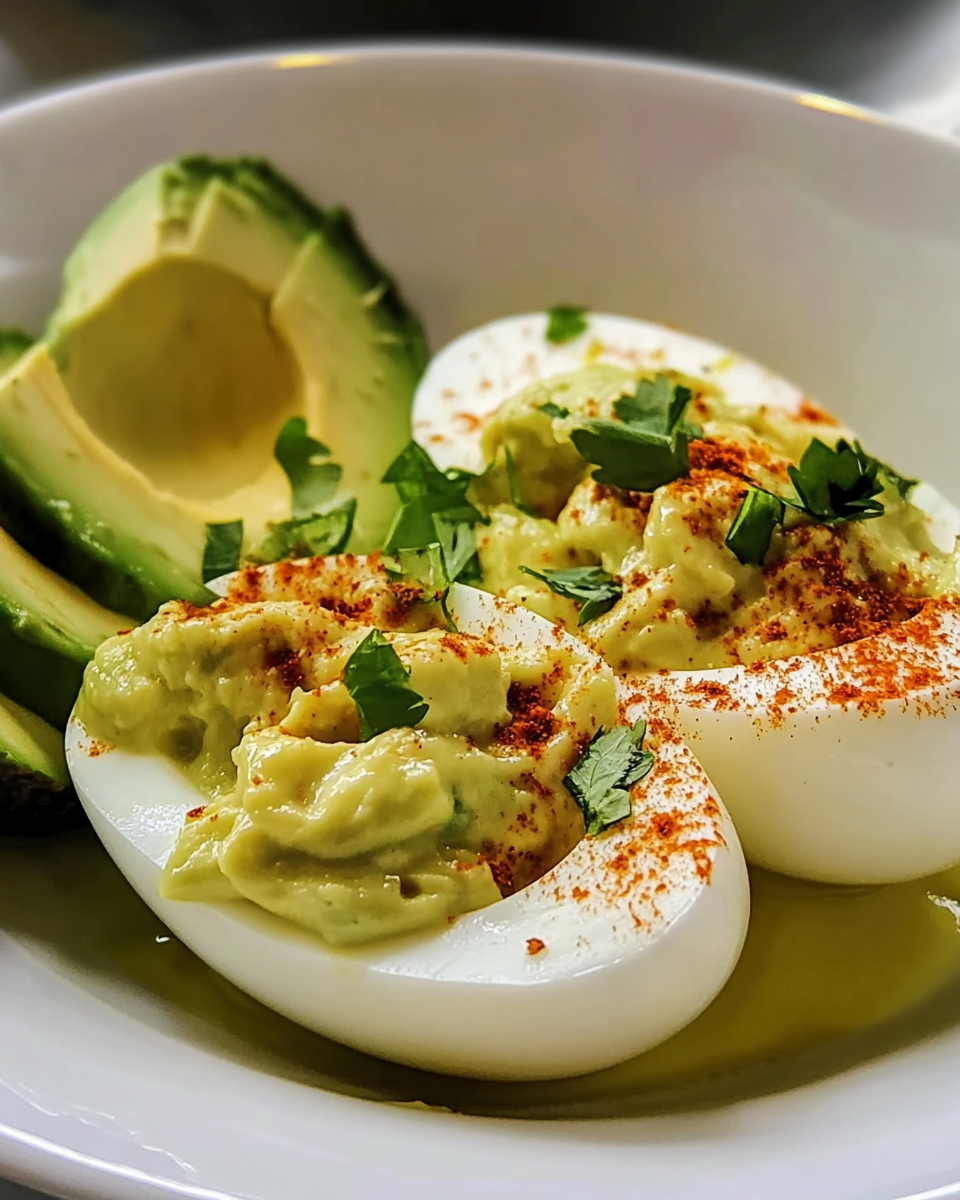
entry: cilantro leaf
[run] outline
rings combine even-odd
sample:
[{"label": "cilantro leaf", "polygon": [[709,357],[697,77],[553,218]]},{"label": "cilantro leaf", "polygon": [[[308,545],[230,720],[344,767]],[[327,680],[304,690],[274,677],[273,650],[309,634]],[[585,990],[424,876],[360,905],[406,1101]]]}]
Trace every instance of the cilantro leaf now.
[{"label": "cilantro leaf", "polygon": [[283,560],[337,554],[342,552],[350,538],[357,506],[357,499],[349,498],[337,507],[301,518],[295,518],[275,524],[249,555],[253,562],[271,563]]},{"label": "cilantro leaf", "polygon": [[202,563],[202,579],[205,584],[211,580],[236,570],[239,565],[244,526],[242,520],[206,525],[206,537]]},{"label": "cilantro leaf", "polygon": [[522,572],[545,583],[557,594],[581,604],[578,624],[582,626],[609,610],[622,597],[622,587],[614,578],[599,567],[590,567],[537,571],[521,565]]},{"label": "cilantro leaf", "polygon": [[330,457],[330,449],[307,434],[307,423],[303,417],[296,416],[289,419],[281,429],[275,443],[274,455],[287,476],[291,487],[291,514],[294,519],[310,517],[334,496],[342,476],[342,467],[335,462],[319,461]]},{"label": "cilantro leaf", "polygon": [[879,497],[884,488],[883,476],[905,498],[917,481],[904,478],[886,464],[866,453],[858,440],[851,444],[841,438],[833,448],[815,437],[803,453],[798,466],[789,466],[788,472],[798,496],[798,501],[778,497],[758,488],[749,488],[726,538],[726,543],[743,565],[761,566],[776,525],[782,525],[788,507],[799,511],[816,523],[834,526],[848,521],[873,519],[884,515],[884,506]]},{"label": "cilantro leaf", "polygon": [[742,565],[761,566],[768,550],[773,533],[777,525],[782,525],[785,514],[785,502],[780,498],[762,489],[750,487],[738,511],[725,540],[726,544]]},{"label": "cilantro leaf", "polygon": [[621,397],[614,406],[619,421],[601,419],[589,420],[571,434],[571,440],[582,457],[601,468],[592,474],[598,482],[634,491],[651,491],[687,473],[689,468],[688,447],[689,441],[702,435],[702,430],[683,419],[693,393],[683,385],[672,383],[666,375],[659,374],[652,380],[642,380],[634,396]]},{"label": "cilantro leaf", "polygon": [[912,489],[917,486],[920,481],[916,479],[910,479],[902,476],[887,464],[879,460],[875,460],[879,470],[898,493],[901,499],[906,500]]},{"label": "cilantro leaf", "polygon": [[563,781],[583,813],[587,835],[597,835],[632,813],[630,789],[648,774],[654,763],[654,754],[642,748],[647,724],[642,718],[632,726],[618,726],[606,731],[601,728],[591,740],[585,753]]},{"label": "cilantro leaf", "polygon": [[476,534],[473,525],[463,521],[454,523],[439,515],[434,515],[434,523],[447,580],[451,583],[459,580],[465,583],[479,583],[482,577],[477,550]]},{"label": "cilantro leaf", "polygon": [[[620,419],[635,428],[641,428],[669,436],[679,429],[685,412],[693,396],[692,391],[684,385],[672,383],[667,375],[659,373],[652,379],[641,379],[635,395],[623,397],[615,402],[614,409]],[[702,429],[692,425],[685,425],[685,431],[689,439],[702,436]]]},{"label": "cilantro leaf", "polygon": [[343,675],[343,681],[356,705],[360,720],[360,738],[365,741],[389,729],[415,726],[426,714],[429,707],[421,695],[408,686],[409,672],[390,643],[379,630],[373,629],[354,651],[347,662]]},{"label": "cilantro leaf", "polygon": [[801,509],[819,523],[833,525],[855,519],[864,520],[881,516],[884,511],[883,503],[875,498],[884,488],[879,476],[881,464],[866,454],[859,442],[849,443],[842,438],[833,449],[818,438],[814,438],[804,452],[797,467],[787,469],[799,497]]},{"label": "cilantro leaf", "polygon": [[600,468],[592,473],[597,482],[628,490],[649,492],[687,473],[689,467],[687,435],[679,432],[672,437],[620,422],[593,419],[571,433],[571,440],[582,457]]},{"label": "cilantro leaf", "polygon": [[505,466],[512,505],[525,515],[536,518],[540,518],[540,513],[533,507],[525,503],[522,496],[512,453],[508,446],[504,446]]},{"label": "cilantro leaf", "polygon": [[564,419],[570,415],[570,410],[563,406],[558,405],[552,401],[548,401],[538,406],[538,411],[545,413],[549,417],[555,419]]},{"label": "cilantro leaf", "polygon": [[441,471],[424,448],[412,441],[390,465],[382,482],[394,483],[401,501],[401,506],[386,537],[384,549],[387,554],[439,545],[442,552],[448,584],[460,578],[479,581],[480,571],[473,526],[486,520],[467,498],[467,489],[476,476],[471,472],[456,468]]},{"label": "cilantro leaf", "polygon": [[584,306],[566,305],[554,305],[548,309],[548,323],[545,336],[547,341],[554,344],[562,344],[572,340],[587,330],[589,323],[587,316],[587,310]]},{"label": "cilantro leaf", "polygon": [[416,442],[411,442],[392,463],[381,481],[394,484],[402,504],[387,535],[384,548],[389,554],[398,549],[420,548],[439,540],[433,519],[436,514],[451,523],[476,523],[484,520],[483,516],[467,499],[466,492],[475,475],[460,469],[440,470],[425,449]]}]

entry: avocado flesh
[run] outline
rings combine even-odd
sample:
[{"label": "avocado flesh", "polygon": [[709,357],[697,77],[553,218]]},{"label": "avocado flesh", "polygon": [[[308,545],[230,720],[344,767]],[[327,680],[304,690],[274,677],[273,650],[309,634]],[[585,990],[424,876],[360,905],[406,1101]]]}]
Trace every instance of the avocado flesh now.
[{"label": "avocado flesh", "polygon": [[64,272],[64,293],[45,334],[49,352],[38,345],[0,385],[0,510],[36,554],[103,603],[144,618],[168,598],[209,599],[200,577],[207,524],[243,519],[245,552],[261,541],[270,524],[290,517],[290,485],[272,455],[276,434],[291,415],[304,415],[311,435],[323,441],[343,468],[342,495],[354,494],[359,506],[349,549],[362,553],[381,544],[396,506],[395,490],[379,482],[385,469],[410,438],[411,397],[427,358],[421,327],[399,298],[391,279],[367,253],[344,212],[319,210],[261,161],[189,159],[153,168],[104,210],[72,253]]},{"label": "avocado flesh", "polygon": [[[77,409],[97,438],[145,475],[152,487],[188,501],[214,501],[263,476],[270,465],[277,428],[297,410],[300,372],[285,343],[270,325],[267,301],[224,269],[185,258],[164,258],[123,281],[108,302],[93,310],[75,330],[66,332],[57,347],[64,383]],[[283,508],[283,479],[271,479]]]},{"label": "avocado flesh", "polygon": [[82,810],[71,785],[64,755],[62,735],[38,716],[0,694],[0,836],[38,836],[74,827],[83,821]]},{"label": "avocado flesh", "polygon": [[130,625],[130,620],[104,609],[34,559],[7,534],[0,529],[0,691],[59,728],[64,727],[82,681],[83,669],[101,641]]},{"label": "avocado flesh", "polygon": [[38,343],[0,382],[0,486],[4,524],[31,552],[105,604],[138,617],[151,614],[170,595],[205,603],[210,595],[188,565],[202,561],[205,528],[199,514],[146,484],[142,475],[97,439],[76,411],[45,345]]}]

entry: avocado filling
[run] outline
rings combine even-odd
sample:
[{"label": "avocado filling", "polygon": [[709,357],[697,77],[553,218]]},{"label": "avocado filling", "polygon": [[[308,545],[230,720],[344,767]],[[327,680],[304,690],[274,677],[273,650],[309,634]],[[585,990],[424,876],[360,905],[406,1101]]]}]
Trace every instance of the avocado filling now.
[{"label": "avocado filling", "polygon": [[576,652],[559,646],[510,648],[440,627],[439,606],[407,601],[405,611],[370,605],[385,630],[335,611],[341,595],[317,596],[311,598],[220,602],[205,610],[174,601],[143,627],[103,644],[86,676],[77,711],[89,733],[130,751],[165,756],[179,765],[209,799],[188,817],[164,873],[161,892],[170,899],[209,901],[247,899],[340,945],[356,945],[444,923],[524,887],[560,861],[584,834],[583,816],[562,782],[599,726],[616,724],[618,711],[613,673]]},{"label": "avocado filling", "polygon": [[[531,385],[501,407],[484,430],[483,448],[492,466],[471,485],[471,495],[490,522],[475,527],[484,587],[564,624],[592,645],[618,671],[705,669],[750,663],[826,649],[861,638],[915,615],[927,600],[958,589],[956,533],[919,506],[930,489],[906,479],[867,454],[830,415],[808,403],[799,411],[737,408],[704,382],[663,377],[646,383],[617,366],[594,366]],[[654,382],[664,397],[678,400],[674,434],[668,434],[666,404],[656,407]]]},{"label": "avocado filling", "polygon": [[287,344],[271,323],[270,300],[240,277],[212,264],[165,256],[132,276],[66,331],[56,349],[62,374],[77,409],[102,442],[142,472],[156,488],[187,500],[202,501],[224,496],[258,480],[270,463],[274,440],[285,419],[303,408],[301,373]]}]

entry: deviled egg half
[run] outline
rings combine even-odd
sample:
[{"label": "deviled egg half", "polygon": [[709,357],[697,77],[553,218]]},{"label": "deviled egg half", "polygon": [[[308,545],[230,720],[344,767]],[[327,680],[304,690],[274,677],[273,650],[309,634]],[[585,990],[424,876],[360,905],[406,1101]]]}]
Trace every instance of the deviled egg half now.
[{"label": "deviled egg half", "polygon": [[848,884],[882,883],[922,876],[960,861],[960,817],[954,764],[960,694],[960,612],[956,510],[928,485],[907,478],[866,452],[852,433],[788,382],[717,345],[644,321],[568,310],[508,318],[466,334],[434,357],[414,401],[415,436],[445,476],[460,479],[472,504],[481,586],[563,625],[606,659],[643,712],[669,715],[701,760],[733,816],[748,861],[805,878]]},{"label": "deviled egg half", "polygon": [[378,557],[308,560],[246,570],[221,582],[222,598],[208,607],[171,601],[148,623],[99,646],[67,735],[68,761],[78,792],[102,841],[131,883],[176,935],[221,973],[270,1006],[317,1031],[377,1055],[439,1071],[494,1078],[547,1078],[582,1073],[622,1061],[670,1035],[695,1017],[721,989],[739,956],[750,910],[745,864],[732,823],[694,757],[667,724],[630,706],[610,667],[580,641],[526,609],[457,583],[440,595],[396,576]]}]

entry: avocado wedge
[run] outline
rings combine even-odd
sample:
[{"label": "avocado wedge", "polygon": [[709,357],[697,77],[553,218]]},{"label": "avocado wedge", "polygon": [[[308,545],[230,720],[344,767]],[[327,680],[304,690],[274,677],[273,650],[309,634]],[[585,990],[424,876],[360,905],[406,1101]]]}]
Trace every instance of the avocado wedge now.
[{"label": "avocado wedge", "polygon": [[7,534],[0,529],[0,692],[60,729],[64,727],[80,687],[85,666],[102,640],[131,625],[131,621],[103,608],[33,558]]},{"label": "avocado wedge", "polygon": [[34,340],[30,335],[19,329],[11,327],[0,327],[0,375],[6,373],[23,355],[31,346]]},{"label": "avocado wedge", "polygon": [[366,251],[345,212],[319,208],[262,160],[193,158],[157,166],[130,186],[93,223],[65,264],[63,294],[43,339],[0,383],[0,498],[16,529],[38,555],[103,603],[145,618],[170,597],[203,600],[202,563],[207,525],[243,520],[245,552],[291,515],[290,483],[272,454],[278,431],[292,415],[301,416],[343,469],[340,498],[358,501],[350,548],[361,553],[380,544],[396,507],[393,489],[379,482],[386,468],[409,439],[411,398],[427,358],[422,326],[403,303],[393,281]]},{"label": "avocado wedge", "polygon": [[35,714],[0,695],[0,836],[39,836],[74,827],[83,822],[82,810],[71,785],[66,765],[61,734]]}]

